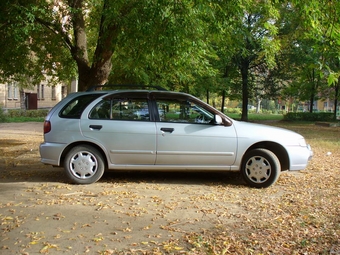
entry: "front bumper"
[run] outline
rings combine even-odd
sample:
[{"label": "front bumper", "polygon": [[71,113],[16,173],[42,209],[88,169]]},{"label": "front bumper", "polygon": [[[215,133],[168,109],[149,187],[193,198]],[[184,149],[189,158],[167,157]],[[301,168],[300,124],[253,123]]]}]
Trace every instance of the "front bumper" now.
[{"label": "front bumper", "polygon": [[313,157],[313,152],[311,147],[309,144],[305,146],[295,146],[289,147],[288,154],[289,152],[290,164],[289,170],[303,170],[307,167],[308,163]]}]

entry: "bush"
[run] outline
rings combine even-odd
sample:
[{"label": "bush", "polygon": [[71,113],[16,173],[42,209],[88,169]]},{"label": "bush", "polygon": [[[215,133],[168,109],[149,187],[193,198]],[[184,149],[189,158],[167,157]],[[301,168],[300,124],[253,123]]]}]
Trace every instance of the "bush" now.
[{"label": "bush", "polygon": [[7,116],[3,109],[1,105],[0,106],[0,122],[5,122],[7,117]]},{"label": "bush", "polygon": [[275,112],[271,111],[273,110],[261,109],[261,113],[264,114],[272,114]]},{"label": "bush", "polygon": [[228,108],[223,111],[226,113],[230,113],[241,114],[242,113],[242,109],[240,108]]},{"label": "bush", "polygon": [[8,117],[12,118],[21,117],[29,117],[36,118],[40,117],[44,118],[47,114],[49,111],[49,109],[28,110],[18,109],[9,109],[8,112]]},{"label": "bush", "polygon": [[290,112],[284,115],[284,120],[295,121],[333,121],[334,119],[334,115],[333,113],[323,112],[314,113],[306,112]]}]

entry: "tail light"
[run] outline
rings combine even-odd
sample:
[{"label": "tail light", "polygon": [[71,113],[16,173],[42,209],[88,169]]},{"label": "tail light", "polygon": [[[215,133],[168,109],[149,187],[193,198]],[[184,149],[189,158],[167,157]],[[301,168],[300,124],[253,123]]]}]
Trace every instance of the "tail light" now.
[{"label": "tail light", "polygon": [[51,122],[46,120],[44,122],[44,134],[49,133],[51,130]]}]

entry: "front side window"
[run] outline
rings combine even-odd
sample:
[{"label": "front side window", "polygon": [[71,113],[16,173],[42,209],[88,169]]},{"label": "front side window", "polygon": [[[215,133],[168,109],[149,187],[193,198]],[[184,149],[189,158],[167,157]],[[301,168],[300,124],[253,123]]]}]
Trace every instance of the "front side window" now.
[{"label": "front side window", "polygon": [[135,99],[131,98],[114,98],[112,99],[105,99],[98,103],[91,111],[89,115],[89,119],[101,119],[124,120],[129,120],[146,121],[150,120],[148,104],[147,100],[143,98],[139,98]]},{"label": "front side window", "polygon": [[161,122],[165,122],[188,123],[195,123],[204,124],[211,123],[214,119],[214,114],[210,112],[201,106],[193,102],[186,100],[178,100],[174,99],[164,100],[162,99],[157,101],[157,106]]}]

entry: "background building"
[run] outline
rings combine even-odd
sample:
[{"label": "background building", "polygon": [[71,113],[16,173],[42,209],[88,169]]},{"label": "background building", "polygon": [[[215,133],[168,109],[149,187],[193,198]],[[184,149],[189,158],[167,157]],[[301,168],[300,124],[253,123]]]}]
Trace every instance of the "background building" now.
[{"label": "background building", "polygon": [[[21,102],[24,104],[25,109],[32,109],[51,108],[67,95],[70,92],[77,91],[77,81],[73,81],[70,87],[64,84],[60,84],[52,86],[46,83],[42,83],[33,87],[32,89],[25,89],[21,91],[17,83],[0,84],[0,106],[4,109],[21,109]],[[20,100],[23,95],[23,101]]]}]

